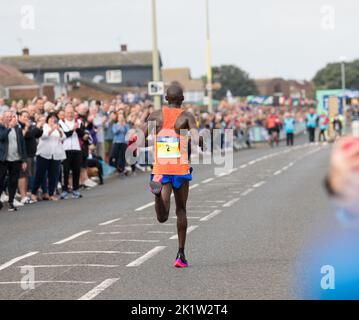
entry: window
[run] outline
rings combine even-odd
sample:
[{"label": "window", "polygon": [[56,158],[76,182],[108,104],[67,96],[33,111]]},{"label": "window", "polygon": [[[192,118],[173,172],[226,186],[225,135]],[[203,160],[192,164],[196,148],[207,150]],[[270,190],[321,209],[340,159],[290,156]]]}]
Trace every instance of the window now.
[{"label": "window", "polygon": [[34,74],[32,73],[25,73],[25,76],[30,79],[33,80],[34,80]]},{"label": "window", "polygon": [[80,78],[80,72],[65,72],[64,75],[64,82],[67,83]]},{"label": "window", "polygon": [[106,79],[107,83],[121,83],[122,81],[122,71],[120,70],[110,70],[106,72]]},{"label": "window", "polygon": [[60,83],[60,74],[58,73],[45,73],[44,76],[44,82],[47,83],[53,83],[57,84]]}]

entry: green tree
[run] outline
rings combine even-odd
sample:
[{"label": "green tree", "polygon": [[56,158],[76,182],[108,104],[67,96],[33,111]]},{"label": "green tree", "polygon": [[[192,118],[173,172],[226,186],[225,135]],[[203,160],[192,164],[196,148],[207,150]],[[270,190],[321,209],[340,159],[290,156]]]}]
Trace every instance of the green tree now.
[{"label": "green tree", "polygon": [[[316,85],[317,89],[338,89],[342,87],[341,76],[341,63],[330,63],[325,67],[317,72],[313,80],[314,84]],[[359,59],[354,61],[346,64],[346,87],[349,89],[359,89]]]},{"label": "green tree", "polygon": [[243,96],[254,95],[258,93],[258,90],[254,81],[249,76],[246,72],[234,65],[224,65],[217,67],[213,67],[212,71],[213,73],[213,82],[221,85],[221,89],[214,91],[214,98],[219,100],[225,97],[228,90],[230,90],[233,96]]}]

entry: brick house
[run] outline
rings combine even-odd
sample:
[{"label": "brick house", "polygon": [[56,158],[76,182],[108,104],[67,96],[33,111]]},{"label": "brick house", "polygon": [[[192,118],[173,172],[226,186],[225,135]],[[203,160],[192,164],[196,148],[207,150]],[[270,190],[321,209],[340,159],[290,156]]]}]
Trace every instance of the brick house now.
[{"label": "brick house", "polygon": [[0,64],[0,96],[9,99],[19,100],[20,99],[32,99],[37,96],[46,95],[50,100],[54,99],[54,88],[52,84],[43,84],[39,85],[34,81],[30,79],[14,67],[7,65]]},{"label": "brick house", "polygon": [[296,98],[314,98],[314,93],[315,91],[313,83],[308,81],[287,80],[280,78],[273,78],[269,79],[259,79],[255,80],[260,95],[265,96],[282,96]]},{"label": "brick house", "polygon": [[177,82],[182,86],[184,90],[185,102],[193,102],[191,103],[203,102],[205,95],[205,85],[201,79],[192,79],[190,69],[188,68],[173,68],[169,69],[162,69],[162,77],[164,82],[167,87],[172,83]]}]

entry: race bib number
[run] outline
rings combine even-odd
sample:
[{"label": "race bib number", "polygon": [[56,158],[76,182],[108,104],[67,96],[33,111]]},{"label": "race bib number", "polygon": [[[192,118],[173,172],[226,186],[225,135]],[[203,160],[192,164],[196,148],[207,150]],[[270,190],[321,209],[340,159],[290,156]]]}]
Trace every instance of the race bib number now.
[{"label": "race bib number", "polygon": [[159,137],[157,140],[157,145],[156,143],[157,151],[157,157],[159,158],[172,159],[179,158],[181,157],[180,148],[180,139],[176,137]]}]

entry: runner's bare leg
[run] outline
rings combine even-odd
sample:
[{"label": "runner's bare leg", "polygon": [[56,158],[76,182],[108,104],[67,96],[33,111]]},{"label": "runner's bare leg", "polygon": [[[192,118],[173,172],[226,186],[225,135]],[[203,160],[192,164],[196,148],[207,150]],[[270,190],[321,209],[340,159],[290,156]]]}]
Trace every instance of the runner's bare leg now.
[{"label": "runner's bare leg", "polygon": [[164,223],[168,220],[170,208],[170,201],[172,190],[172,185],[170,184],[164,184],[160,195],[155,197],[155,208],[157,216],[157,218],[160,223]]},{"label": "runner's bare leg", "polygon": [[177,228],[179,243],[179,248],[184,249],[185,247],[187,227],[187,202],[189,190],[189,182],[185,181],[181,187],[181,188],[177,189],[173,189],[175,198],[176,206],[177,224]]}]

